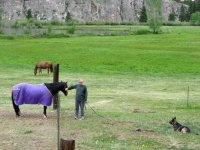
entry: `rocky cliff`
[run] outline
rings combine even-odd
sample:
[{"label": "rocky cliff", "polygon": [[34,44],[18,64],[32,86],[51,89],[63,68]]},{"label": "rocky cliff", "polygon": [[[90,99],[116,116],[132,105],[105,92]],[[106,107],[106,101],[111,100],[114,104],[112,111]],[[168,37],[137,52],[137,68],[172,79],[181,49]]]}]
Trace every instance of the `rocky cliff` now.
[{"label": "rocky cliff", "polygon": [[[122,21],[138,21],[138,20],[142,6],[145,4],[145,0],[0,0],[0,5],[4,10],[3,14],[3,18],[12,19],[18,19],[25,18],[25,14],[27,13],[27,10],[31,9],[32,16],[40,20],[51,20],[52,18],[56,18],[60,20],[64,21],[68,13],[73,17],[72,18],[76,19],[80,21],[84,21],[105,20],[121,22]],[[171,0],[163,0],[163,15],[166,21],[170,13],[174,12],[179,15],[181,4],[175,2]]]}]

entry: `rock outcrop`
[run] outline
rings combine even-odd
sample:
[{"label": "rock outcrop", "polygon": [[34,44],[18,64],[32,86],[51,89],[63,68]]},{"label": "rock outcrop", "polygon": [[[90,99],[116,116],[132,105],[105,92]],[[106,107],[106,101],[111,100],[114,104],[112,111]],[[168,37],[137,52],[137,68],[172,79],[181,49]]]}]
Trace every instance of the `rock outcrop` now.
[{"label": "rock outcrop", "polygon": [[[80,21],[92,21],[96,20],[121,22],[122,21],[138,21],[143,4],[145,4],[145,0],[1,0],[0,5],[4,10],[3,14],[3,18],[10,19],[20,19],[25,18],[25,15],[30,8],[32,16],[40,20],[50,20],[53,18],[64,21],[67,15],[70,14],[72,18],[76,19]],[[181,4],[170,0],[163,0],[163,15],[166,21],[170,13],[174,12],[179,15]]]}]

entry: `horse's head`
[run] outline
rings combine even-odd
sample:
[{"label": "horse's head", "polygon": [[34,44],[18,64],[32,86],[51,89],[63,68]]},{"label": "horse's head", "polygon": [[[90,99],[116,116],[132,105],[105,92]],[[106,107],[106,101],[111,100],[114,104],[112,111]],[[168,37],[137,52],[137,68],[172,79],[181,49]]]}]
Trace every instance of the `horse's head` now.
[{"label": "horse's head", "polygon": [[67,82],[62,82],[63,84],[63,88],[61,90],[65,95],[66,97],[68,95],[68,91],[64,90],[67,88],[68,88]]},{"label": "horse's head", "polygon": [[34,69],[34,75],[38,74],[37,73],[37,69]]}]

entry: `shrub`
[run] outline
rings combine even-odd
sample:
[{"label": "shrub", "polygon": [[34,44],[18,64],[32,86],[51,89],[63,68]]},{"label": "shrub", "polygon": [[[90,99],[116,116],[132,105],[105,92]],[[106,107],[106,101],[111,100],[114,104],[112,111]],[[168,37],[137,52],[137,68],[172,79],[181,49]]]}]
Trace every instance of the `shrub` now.
[{"label": "shrub", "polygon": [[30,30],[28,29],[24,29],[23,34],[30,34]]},{"label": "shrub", "polygon": [[138,35],[150,34],[149,33],[151,32],[147,29],[141,29],[134,31],[133,34]]},{"label": "shrub", "polygon": [[69,35],[61,33],[59,34],[54,34],[42,33],[44,34],[33,35],[34,38],[65,38],[69,37]]},{"label": "shrub", "polygon": [[31,18],[27,21],[30,23],[34,23],[35,19],[33,18]]},{"label": "shrub", "polygon": [[78,20],[73,19],[69,21],[66,23],[68,26],[71,26],[79,23]]},{"label": "shrub", "polygon": [[0,35],[0,39],[3,39],[14,40],[14,37],[11,35]]},{"label": "shrub", "polygon": [[57,26],[61,24],[58,19],[52,19],[51,21],[51,25],[53,25]]},{"label": "shrub", "polygon": [[19,22],[19,23],[21,27],[23,27],[27,26],[27,22],[28,24],[27,20],[24,20],[24,19]]},{"label": "shrub", "polygon": [[174,22],[170,21],[167,21],[162,24],[165,26],[173,26]]},{"label": "shrub", "polygon": [[129,21],[127,22],[122,22],[119,24],[124,25],[136,25],[138,24],[133,21]]},{"label": "shrub", "polygon": [[42,28],[42,25],[40,21],[36,20],[35,20],[34,24],[35,22],[35,26],[39,27],[37,28]]},{"label": "shrub", "polygon": [[75,25],[71,26],[68,30],[69,35],[70,34],[74,34],[75,33],[75,29],[76,29]]},{"label": "shrub", "polygon": [[3,30],[0,26],[0,34],[3,34]]},{"label": "shrub", "polygon": [[200,12],[196,12],[192,14],[190,19],[190,23],[194,25],[200,25]]},{"label": "shrub", "polygon": [[48,34],[51,34],[52,32],[52,27],[53,26],[49,25],[47,31]]},{"label": "shrub", "polygon": [[181,25],[185,23],[183,22],[177,21],[175,22],[171,21],[167,21],[162,24],[165,26],[183,26]]},{"label": "shrub", "polygon": [[86,23],[84,24],[89,25],[95,25],[95,22],[93,21],[86,21]]},{"label": "shrub", "polygon": [[15,21],[15,22],[11,24],[11,28],[19,28],[20,26],[19,22],[17,21]]},{"label": "shrub", "polygon": [[110,25],[110,23],[111,22],[107,21],[106,20],[105,25]]},{"label": "shrub", "polygon": [[46,21],[40,21],[41,26],[47,26],[51,24],[52,23],[50,23]]},{"label": "shrub", "polygon": [[121,23],[112,21],[111,20],[110,25],[115,26],[115,25],[119,25]]}]

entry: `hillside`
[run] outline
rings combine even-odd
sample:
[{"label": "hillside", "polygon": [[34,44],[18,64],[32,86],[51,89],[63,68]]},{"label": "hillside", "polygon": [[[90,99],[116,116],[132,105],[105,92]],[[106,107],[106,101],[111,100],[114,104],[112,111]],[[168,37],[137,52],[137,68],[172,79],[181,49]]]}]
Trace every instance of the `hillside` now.
[{"label": "hillside", "polygon": [[[10,19],[18,19],[25,18],[25,14],[26,14],[28,10],[31,10],[33,16],[40,20],[51,20],[52,18],[56,18],[60,20],[64,21],[68,13],[71,15],[73,19],[76,19],[80,21],[95,21],[93,20],[115,21],[119,22],[124,21],[128,21],[132,20],[137,22],[140,14],[141,8],[145,2],[145,0],[1,0],[0,4],[3,8],[4,12],[3,14],[3,18]],[[163,15],[166,21],[170,13],[174,12],[179,15],[181,4],[171,0],[163,0]]]}]

